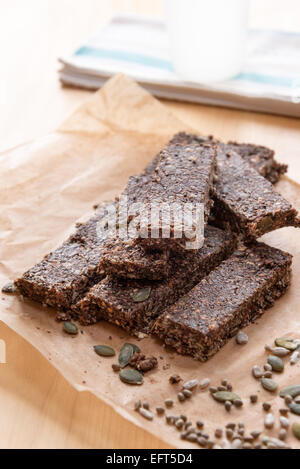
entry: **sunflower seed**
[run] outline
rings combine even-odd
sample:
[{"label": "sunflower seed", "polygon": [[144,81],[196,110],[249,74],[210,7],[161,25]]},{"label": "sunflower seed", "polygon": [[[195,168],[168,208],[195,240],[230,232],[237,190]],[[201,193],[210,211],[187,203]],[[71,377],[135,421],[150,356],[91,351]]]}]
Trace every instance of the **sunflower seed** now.
[{"label": "sunflower seed", "polygon": [[284,428],[288,428],[290,424],[289,418],[288,420],[286,417],[282,416],[280,416],[279,420],[280,422],[281,427]]},{"label": "sunflower seed", "polygon": [[210,380],[209,378],[205,378],[201,380],[199,384],[200,389],[203,390],[207,388],[210,384]]},{"label": "sunflower seed", "polygon": [[236,438],[232,441],[231,445],[232,449],[241,449],[242,445],[242,443],[241,439],[237,438]]},{"label": "sunflower seed", "polygon": [[112,367],[113,371],[118,372],[119,372],[121,368],[119,364],[114,364],[116,363],[112,364]]},{"label": "sunflower seed", "polygon": [[293,351],[297,349],[298,345],[300,345],[300,341],[298,340],[287,338],[278,338],[274,341],[277,346],[285,348],[291,351]]},{"label": "sunflower seed", "polygon": [[287,395],[284,397],[284,401],[286,405],[288,405],[292,403],[293,402],[293,398],[289,395]]},{"label": "sunflower seed", "polygon": [[135,401],[134,406],[134,408],[135,410],[139,410],[141,407],[141,401],[139,400],[137,401]]},{"label": "sunflower seed", "polygon": [[262,404],[263,410],[268,411],[271,409],[271,404],[267,402],[265,402]]},{"label": "sunflower seed", "polygon": [[277,356],[273,355],[269,355],[268,360],[268,362],[271,366],[273,371],[280,372],[282,372],[284,369],[284,364],[282,360]]},{"label": "sunflower seed", "polygon": [[142,408],[141,409],[140,407],[139,412],[142,416],[148,420],[153,420],[154,416],[149,410]]},{"label": "sunflower seed", "polygon": [[115,355],[115,353],[114,349],[108,346],[104,345],[97,345],[93,347],[96,354],[97,354],[100,356],[110,357]]},{"label": "sunflower seed", "polygon": [[271,379],[272,377],[273,376],[271,371],[268,371],[264,373],[263,377],[266,378]]},{"label": "sunflower seed", "polygon": [[201,437],[197,439],[198,444],[202,447],[206,447],[207,441],[205,438]]},{"label": "sunflower seed", "polygon": [[299,440],[300,440],[300,422],[295,422],[294,424],[293,422],[292,430],[295,437]]},{"label": "sunflower seed", "polygon": [[287,435],[287,431],[284,429],[282,429],[279,431],[278,438],[283,441],[284,440],[286,439]]},{"label": "sunflower seed", "polygon": [[184,421],[182,419],[178,419],[175,424],[176,428],[180,430],[180,428],[181,430],[184,424]]},{"label": "sunflower seed", "polygon": [[248,343],[248,338],[247,334],[242,331],[239,331],[236,337],[236,343],[240,345],[244,345]]},{"label": "sunflower seed", "polygon": [[297,350],[293,352],[290,359],[290,364],[293,365],[297,364],[300,358],[300,351]]},{"label": "sunflower seed", "polygon": [[190,442],[196,442],[197,440],[197,435],[195,433],[191,433],[190,435],[189,433],[186,437],[186,440]]},{"label": "sunflower seed", "polygon": [[264,423],[265,428],[269,429],[273,428],[273,427],[275,423],[275,419],[273,415],[274,414],[268,413],[265,418]]},{"label": "sunflower seed", "polygon": [[227,412],[231,412],[230,411],[232,407],[232,402],[228,401],[225,401],[225,408]]},{"label": "sunflower seed", "polygon": [[71,335],[75,335],[78,334],[78,330],[77,326],[73,323],[69,321],[65,321],[63,324],[63,330],[67,333]]},{"label": "sunflower seed", "polygon": [[2,288],[2,293],[13,294],[17,292],[17,288],[15,284],[12,282],[7,282]]},{"label": "sunflower seed", "polygon": [[238,408],[242,407],[243,405],[243,401],[240,399],[235,399],[233,402],[234,406]]},{"label": "sunflower seed", "polygon": [[121,370],[119,374],[119,376],[121,380],[122,381],[129,384],[139,384],[139,385],[143,383],[143,377],[141,373],[134,369],[124,368],[126,369]]},{"label": "sunflower seed", "polygon": [[274,438],[266,436],[263,436],[262,439],[262,443],[269,448],[276,449],[282,449],[286,448],[286,446],[281,440]]},{"label": "sunflower seed", "polygon": [[262,383],[263,388],[270,392],[275,392],[277,390],[278,386],[278,384],[274,381],[271,379],[266,378],[262,378],[261,381],[261,385]]},{"label": "sunflower seed", "polygon": [[268,372],[268,371],[272,371],[272,366],[270,364],[266,363],[264,366],[264,370]]},{"label": "sunflower seed", "polygon": [[218,386],[217,390],[220,391],[226,391],[226,387],[224,386]]},{"label": "sunflower seed", "polygon": [[212,394],[216,392],[217,392],[217,387],[213,386],[209,387],[209,392]]},{"label": "sunflower seed", "polygon": [[151,291],[151,287],[147,287],[139,290],[133,295],[133,301],[136,302],[141,302],[145,301],[149,298]]},{"label": "sunflower seed", "polygon": [[188,381],[182,385],[184,389],[193,390],[198,384],[199,383],[197,379],[192,380]]},{"label": "sunflower seed", "polygon": [[290,352],[289,350],[283,347],[276,347],[272,348],[271,346],[267,345],[265,345],[265,350],[270,352],[274,355],[280,357],[284,357],[291,353]]},{"label": "sunflower seed", "polygon": [[165,409],[162,407],[157,407],[156,409],[157,415],[161,415],[160,416],[164,414],[165,413]]},{"label": "sunflower seed", "polygon": [[173,406],[173,400],[171,399],[166,399],[164,403],[165,403],[165,406],[169,408]]},{"label": "sunflower seed", "polygon": [[212,394],[215,400],[219,401],[220,402],[224,402],[228,401],[232,402],[240,398],[236,393],[225,391],[218,391]]},{"label": "sunflower seed", "polygon": [[255,378],[257,379],[262,377],[264,373],[262,369],[257,365],[255,365],[252,369],[252,373]]},{"label": "sunflower seed", "polygon": [[192,391],[189,390],[189,389],[185,389],[182,391],[183,395],[187,398],[190,398],[192,395]]},{"label": "sunflower seed", "polygon": [[279,397],[284,397],[287,395],[289,395],[294,398],[300,395],[300,385],[292,385],[282,388],[279,394],[281,396]]}]

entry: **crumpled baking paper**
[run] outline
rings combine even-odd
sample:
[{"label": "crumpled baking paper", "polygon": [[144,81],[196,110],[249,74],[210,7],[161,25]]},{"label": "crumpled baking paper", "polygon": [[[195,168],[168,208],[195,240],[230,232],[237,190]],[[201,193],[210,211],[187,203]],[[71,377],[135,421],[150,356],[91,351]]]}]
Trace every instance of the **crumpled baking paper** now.
[{"label": "crumpled baking paper", "polygon": [[[0,154],[1,211],[0,280],[1,287],[7,280],[16,278],[64,240],[73,229],[75,221],[92,213],[92,206],[100,201],[109,200],[121,191],[130,175],[138,174],[175,132],[190,129],[170,113],[166,107],[124,75],[116,75],[102,89],[93,95],[52,134]],[[249,431],[263,428],[264,414],[261,409],[261,403],[266,400],[274,403],[272,409],[277,416],[281,400],[263,390],[250,374],[253,364],[263,365],[266,361],[264,343],[270,343],[278,336],[300,337],[300,232],[292,228],[285,228],[267,235],[263,238],[272,245],[294,254],[292,284],[287,294],[255,324],[247,328],[249,343],[245,346],[238,346],[233,339],[207,363],[203,364],[165,349],[157,338],[145,338],[139,344],[144,353],[158,357],[158,368],[146,374],[142,387],[123,384],[110,366],[118,359],[97,357],[92,345],[108,344],[118,352],[125,341],[138,342],[120,329],[104,322],[83,329],[75,338],[62,333],[62,324],[55,322],[55,312],[17,297],[1,294],[0,319],[29,342],[47,358],[78,391],[91,391],[125,418],[152,433],[174,447],[193,447],[193,444],[181,440],[178,431],[164,423],[164,418],[155,417],[153,421],[147,421],[132,409],[136,399],[147,400],[153,410],[167,398],[174,398],[175,406],[166,413],[177,415],[184,412],[193,420],[202,419],[205,423],[205,429],[213,435],[213,430],[229,421],[243,421]],[[179,405],[176,395],[181,385],[171,385],[168,378],[173,374],[178,374],[185,379],[210,377],[212,385],[219,385],[222,378],[228,379],[245,403],[243,409],[232,409],[230,416],[207,392],[196,391],[191,399]],[[300,186],[284,177],[277,189],[300,209]],[[299,364],[293,367],[287,364],[285,373],[275,378],[281,386],[300,382]],[[249,395],[258,392],[259,404],[249,404]],[[290,435],[289,444],[296,448],[299,443]],[[277,435],[279,426],[277,417],[276,429],[269,434]]]}]

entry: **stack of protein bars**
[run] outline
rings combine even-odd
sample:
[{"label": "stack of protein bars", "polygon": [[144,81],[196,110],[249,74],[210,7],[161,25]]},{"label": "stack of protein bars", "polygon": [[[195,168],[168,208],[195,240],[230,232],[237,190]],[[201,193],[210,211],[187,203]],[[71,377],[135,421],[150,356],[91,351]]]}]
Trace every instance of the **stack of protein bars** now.
[{"label": "stack of protein bars", "polygon": [[[277,163],[271,150],[253,145],[232,143],[225,144],[213,139],[180,133],[174,136],[170,142],[139,176],[131,176],[123,193],[130,203],[141,202],[147,207],[154,200],[160,202],[200,203],[204,207],[205,237],[203,246],[196,249],[183,249],[181,240],[173,236],[165,238],[158,229],[158,237],[138,237],[128,241],[116,236],[100,237],[96,226],[107,216],[108,205],[102,205],[87,223],[79,224],[75,233],[61,246],[24,274],[16,283],[22,295],[58,310],[57,318],[63,320],[73,318],[86,325],[106,320],[134,334],[151,333],[158,335],[165,343],[174,347],[179,353],[190,355],[204,362],[219,350],[237,331],[257,318],[285,292],[290,282],[291,255],[256,241],[263,234],[281,227],[300,225],[296,210],[271,186],[286,171],[286,167]],[[120,198],[113,205],[118,206]]]}]

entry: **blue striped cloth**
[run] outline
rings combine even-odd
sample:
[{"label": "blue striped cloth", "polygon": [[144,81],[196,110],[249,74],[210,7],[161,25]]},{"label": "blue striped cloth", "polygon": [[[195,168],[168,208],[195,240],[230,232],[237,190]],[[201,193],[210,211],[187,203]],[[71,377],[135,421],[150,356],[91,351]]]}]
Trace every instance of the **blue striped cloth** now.
[{"label": "blue striped cloth", "polygon": [[300,34],[274,31],[251,30],[249,34],[247,58],[243,72],[231,80],[211,85],[201,85],[182,81],[174,72],[169,55],[166,28],[162,21],[150,18],[125,15],[118,15],[93,38],[80,48],[70,57],[61,57],[63,66],[60,72],[60,78],[64,83],[92,89],[96,89],[102,86],[106,79],[119,72],[129,75],[156,96],[187,101],[289,115],[300,117]]}]

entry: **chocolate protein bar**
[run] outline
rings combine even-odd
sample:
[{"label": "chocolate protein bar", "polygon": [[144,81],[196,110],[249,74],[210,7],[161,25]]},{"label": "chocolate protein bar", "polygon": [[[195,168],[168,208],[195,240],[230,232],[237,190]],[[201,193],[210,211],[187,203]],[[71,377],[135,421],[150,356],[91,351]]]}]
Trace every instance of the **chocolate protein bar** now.
[{"label": "chocolate protein bar", "polygon": [[187,250],[185,256],[174,255],[170,258],[171,266],[171,272],[170,277],[160,282],[125,280],[107,277],[99,283],[91,288],[81,301],[73,307],[73,315],[84,324],[91,324],[103,319],[115,324],[132,333],[138,331],[149,331],[155,319],[161,311],[174,302],[182,295],[189,291],[198,281],[232,253],[236,246],[236,238],[230,234],[212,226],[207,226],[205,232],[205,242],[202,248],[196,251]]},{"label": "chocolate protein bar", "polygon": [[[164,222],[159,218],[156,223],[149,219],[145,221],[145,213],[149,218],[153,203],[160,205],[167,202],[170,206],[175,203],[180,205],[181,209],[188,203],[194,206],[202,204],[204,209],[204,222],[208,217],[212,203],[210,195],[216,170],[216,144],[208,142],[201,145],[192,142],[184,146],[175,142],[166,146],[155,160],[156,166],[150,164],[142,177],[136,176],[130,178],[123,194],[127,196],[129,203],[138,202],[145,204],[139,229],[143,228],[143,232],[138,234],[136,241],[148,248],[163,249],[168,248],[177,249],[178,245],[182,245],[182,240],[186,239],[183,221],[179,222],[177,227],[171,213],[170,236],[163,234]],[[156,238],[152,233],[156,229]],[[144,179],[145,184],[141,183]]]},{"label": "chocolate protein bar", "polygon": [[[61,311],[65,311],[69,310],[72,304],[78,301],[85,292],[94,284],[100,281],[104,275],[99,269],[99,264],[102,254],[103,241],[97,232],[97,224],[106,214],[106,206],[102,205],[94,216],[85,223],[77,224],[77,230],[59,247],[44,257],[44,259],[26,272],[15,282],[21,294],[25,297],[30,299],[55,308]],[[59,312],[57,317],[61,316]]]},{"label": "chocolate protein bar", "polygon": [[268,246],[262,243],[257,243],[250,248],[240,247],[231,257],[224,261],[186,295],[180,298],[178,302],[165,311],[159,318],[156,323],[154,332],[168,344],[175,348],[178,353],[185,355],[190,355],[201,361],[206,361],[212,356],[241,328],[252,322],[274,303],[286,290],[290,282],[292,256],[280,250]]},{"label": "chocolate protein bar", "polygon": [[[265,179],[234,151],[221,142],[217,142],[217,155],[218,177],[212,190],[212,194],[214,201],[211,222],[223,228],[230,229],[239,234],[247,241],[252,241],[270,231],[286,226],[300,227],[300,223],[296,210],[292,208],[291,204],[275,191],[270,182]],[[174,136],[172,141],[185,145],[198,140],[201,145],[204,138],[189,134],[181,133]]]}]

